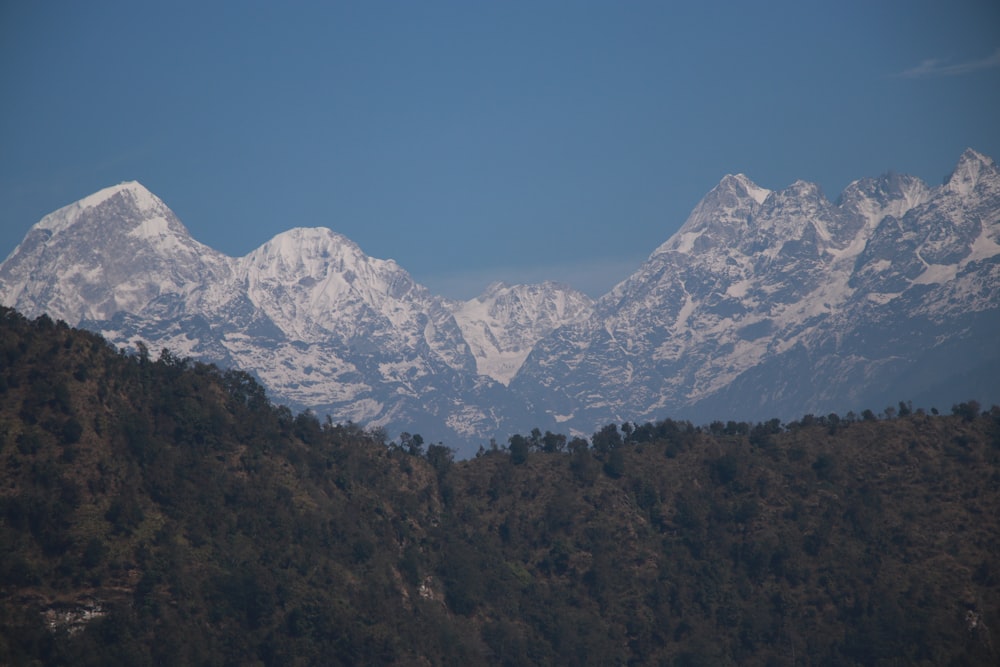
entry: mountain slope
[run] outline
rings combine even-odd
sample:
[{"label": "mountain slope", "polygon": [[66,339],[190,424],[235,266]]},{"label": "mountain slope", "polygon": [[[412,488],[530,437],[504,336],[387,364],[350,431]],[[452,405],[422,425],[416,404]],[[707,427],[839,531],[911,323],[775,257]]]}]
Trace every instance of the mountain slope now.
[{"label": "mountain slope", "polygon": [[[589,425],[673,414],[699,419],[718,414],[760,419],[769,414],[786,418],[805,412],[865,407],[865,401],[889,401],[912,396],[914,387],[905,379],[939,349],[956,370],[998,363],[996,352],[980,358],[961,350],[998,335],[1000,235],[1000,172],[988,158],[969,150],[945,185],[931,189],[913,177],[891,175],[854,182],[834,205],[814,185],[798,182],[782,191],[768,192],[742,176],[728,176],[704,198],[678,233],[658,248],[637,272],[597,302],[593,316],[583,324],[562,329],[536,347],[511,386],[556,420]],[[922,386],[920,396],[933,401],[958,400],[954,373],[938,387]]]},{"label": "mountain slope", "polygon": [[[513,288],[512,307],[493,311],[489,324],[499,336],[499,347],[480,348],[474,357],[452,312],[463,305],[430,294],[393,261],[368,257],[350,240],[327,229],[293,229],[278,235],[243,258],[229,258],[195,241],[162,202],[137,183],[127,183],[102,191],[40,220],[0,268],[0,300],[33,317],[43,313],[102,333],[119,346],[132,346],[137,339],[153,347],[252,371],[277,400],[344,420],[433,433],[454,443],[475,439],[477,447],[500,428],[502,398],[490,369],[504,365],[492,359],[527,346],[562,323],[564,303],[586,308],[586,296],[551,285]],[[477,363],[484,363],[484,374],[477,373]],[[567,306],[566,319],[577,313]]]},{"label": "mountain slope", "polygon": [[122,355],[94,334],[0,308],[0,570],[0,664],[17,665],[321,664],[326,665],[775,665],[806,655],[811,664],[870,665],[883,663],[997,665],[1000,582],[996,558],[1000,528],[1000,412],[964,402],[946,417],[915,412],[890,419],[806,418],[786,426],[714,423],[707,429],[668,419],[640,426],[593,447],[547,438],[553,451],[490,451],[472,460],[455,462],[445,447],[431,446],[423,457],[385,443],[354,425],[333,425],[274,406],[249,376],[167,356]]},{"label": "mountain slope", "polygon": [[517,373],[536,343],[560,327],[585,319],[592,310],[592,300],[582,293],[562,285],[547,282],[536,285],[509,285],[502,283],[491,284],[482,295],[473,299],[452,305],[451,309],[476,360],[478,372],[507,385]]},{"label": "mountain slope", "polygon": [[45,217],[0,267],[0,301],[34,317],[43,312],[101,333],[120,346],[144,339],[149,346],[252,371],[277,400],[345,420],[424,434],[458,447],[465,455],[528,424],[586,435],[609,422],[653,420],[669,414],[698,421],[724,414],[743,420],[872,407],[905,398],[943,405],[977,395],[982,401],[1000,401],[1000,356],[994,343],[1000,333],[1000,172],[992,159],[969,149],[943,185],[933,188],[910,176],[893,174],[857,180],[833,203],[814,184],[798,181],[779,191],[759,187],[743,174],[727,176],[698,204],[680,230],[656,249],[636,272],[596,302],[564,285],[493,285],[475,299],[460,303],[431,294],[393,261],[369,257],[350,240],[325,228],[287,230],[242,258],[229,258],[195,241],[165,205],[136,182],[109,188]]},{"label": "mountain slope", "polygon": [[71,323],[108,319],[120,312],[159,318],[171,316],[187,307],[209,300],[212,285],[226,285],[231,282],[233,266],[230,259],[193,239],[183,225],[162,201],[135,181],[108,188],[50,214],[37,223],[0,267],[0,288],[4,303],[34,317],[42,312]]}]

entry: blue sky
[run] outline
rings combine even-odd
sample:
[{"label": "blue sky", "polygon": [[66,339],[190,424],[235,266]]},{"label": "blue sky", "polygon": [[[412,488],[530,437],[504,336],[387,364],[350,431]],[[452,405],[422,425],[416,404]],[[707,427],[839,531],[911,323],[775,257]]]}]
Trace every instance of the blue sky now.
[{"label": "blue sky", "polygon": [[198,240],[237,257],[293,226],[326,226],[350,237],[372,256],[395,259],[420,282],[445,295],[470,298],[492,281],[562,280],[597,296],[627,275],[678,228],[701,197],[727,173],[743,172],[764,188],[782,188],[799,178],[819,183],[832,200],[853,179],[894,170],[939,183],[968,146],[1000,159],[1000,2],[621,2],[478,1],[448,2],[31,2],[0,2],[0,256],[6,256],[41,216],[103,187],[130,179],[142,182],[170,206]]}]

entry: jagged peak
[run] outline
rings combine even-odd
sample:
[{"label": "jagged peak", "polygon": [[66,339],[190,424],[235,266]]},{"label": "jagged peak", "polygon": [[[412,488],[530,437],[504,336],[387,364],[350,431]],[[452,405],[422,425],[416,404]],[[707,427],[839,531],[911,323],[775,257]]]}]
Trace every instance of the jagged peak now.
[{"label": "jagged peak", "polygon": [[962,194],[966,194],[972,191],[978,184],[984,174],[991,172],[996,175],[998,169],[994,161],[989,157],[971,148],[967,148],[960,157],[955,169],[945,181],[945,186],[948,190]]},{"label": "jagged peak", "polygon": [[496,281],[489,284],[480,295],[467,301],[481,303],[491,300],[507,297],[522,298],[528,295],[535,295],[545,293],[562,293],[587,300],[591,300],[590,297],[569,285],[558,281],[547,280],[537,283],[522,283],[512,284],[505,281]]},{"label": "jagged peak", "polygon": [[579,292],[579,291],[566,283],[550,280],[546,280],[536,284],[536,286],[546,290],[570,292]]},{"label": "jagged peak", "polygon": [[729,174],[722,179],[717,187],[726,189],[735,190],[755,200],[758,204],[762,204],[771,193],[772,191],[758,185],[743,173]]},{"label": "jagged peak", "polygon": [[826,198],[818,184],[800,179],[797,179],[790,185],[780,192],[784,195],[796,197]]},{"label": "jagged peak", "polygon": [[326,227],[293,227],[277,234],[267,243],[282,243],[290,241],[297,243],[335,243],[342,245],[357,247],[357,245],[347,237]]},{"label": "jagged peak", "polygon": [[164,205],[155,195],[138,181],[132,180],[123,182],[100,190],[74,203],[81,208],[93,208],[101,204],[119,194],[124,194],[130,197],[137,207],[143,210],[156,206]]},{"label": "jagged peak", "polygon": [[977,163],[988,166],[994,166],[994,162],[992,158],[970,147],[968,147],[960,156],[958,164],[961,165],[964,163],[969,162]]},{"label": "jagged peak", "polygon": [[667,252],[690,252],[696,239],[704,234],[705,230],[714,229],[727,235],[736,233],[762,204],[772,196],[773,192],[756,184],[743,173],[725,175],[715,187],[704,196],[694,209],[680,229],[651,253],[650,259]]},{"label": "jagged peak", "polygon": [[561,282],[550,280],[545,280],[537,283],[519,283],[513,284],[502,281],[493,282],[487,287],[486,292],[523,292],[546,291],[577,291],[568,285]]},{"label": "jagged peak", "polygon": [[918,177],[899,173],[890,170],[877,177],[867,177],[853,181],[844,189],[835,202],[836,207],[867,206],[862,202],[883,202],[877,206],[878,210],[888,210],[893,215],[898,217],[914,207],[925,202],[930,195],[931,189]]},{"label": "jagged peak", "polygon": [[389,294],[395,298],[412,289],[427,290],[414,282],[408,273],[393,260],[378,259],[365,254],[357,244],[345,236],[324,227],[296,227],[281,233],[239,260],[240,272],[254,280],[275,280],[279,282],[322,281],[324,285],[321,290],[336,295],[347,289],[375,290],[371,293]]},{"label": "jagged peak", "polygon": [[512,285],[505,281],[494,281],[489,284],[478,298],[481,299],[512,289]]},{"label": "jagged peak", "polygon": [[138,181],[126,181],[115,185],[102,189],[52,213],[46,216],[35,225],[34,229],[47,230],[53,233],[58,233],[72,226],[83,212],[101,205],[118,195],[125,195],[137,211],[145,213],[150,211],[165,212],[169,210],[163,202]]},{"label": "jagged peak", "polygon": [[329,258],[350,255],[361,258],[365,256],[359,246],[349,238],[326,227],[296,227],[281,232],[247,255],[247,257],[280,256],[291,260],[298,257],[312,257]]},{"label": "jagged peak", "polygon": [[777,214],[783,215],[792,210],[812,210],[816,208],[824,208],[830,205],[821,187],[816,183],[799,179],[782,189],[774,191],[761,208],[761,216],[755,216],[755,221],[770,218]]}]

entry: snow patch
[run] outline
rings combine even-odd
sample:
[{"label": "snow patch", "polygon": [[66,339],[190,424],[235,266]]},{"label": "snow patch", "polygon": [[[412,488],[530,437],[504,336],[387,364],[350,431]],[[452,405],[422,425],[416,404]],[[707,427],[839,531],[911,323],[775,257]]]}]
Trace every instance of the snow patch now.
[{"label": "snow patch", "polygon": [[962,262],[963,266],[969,262],[976,261],[1000,255],[1000,244],[990,239],[984,230],[972,245],[971,252]]},{"label": "snow patch", "polygon": [[870,272],[880,273],[884,272],[892,266],[891,260],[887,259],[882,259],[871,263],[868,268]]},{"label": "snow patch", "polygon": [[685,302],[684,304],[678,313],[674,326],[675,330],[679,330],[685,327],[686,324],[691,315],[695,310],[697,304],[690,294],[686,294]]},{"label": "snow patch", "polygon": [[741,183],[746,190],[748,195],[758,204],[762,204],[773,191],[759,186],[752,181],[746,176],[741,173],[735,176]]},{"label": "snow patch", "polygon": [[869,293],[866,298],[872,302],[881,305],[885,305],[902,294],[900,293]]},{"label": "snow patch", "polygon": [[820,218],[815,218],[812,222],[814,228],[817,234],[824,242],[829,243],[832,238],[832,236],[824,221]]},{"label": "snow patch", "polygon": [[745,297],[753,283],[752,280],[747,279],[732,284],[727,288],[726,293],[727,296],[735,298],[741,298]]},{"label": "snow patch", "polygon": [[507,386],[520,369],[538,341],[559,327],[584,320],[592,312],[593,304],[589,297],[559,284],[549,282],[535,285],[508,285],[501,283],[492,283],[482,295],[468,301],[451,304],[450,309],[475,360],[477,373],[495,380]]},{"label": "snow patch", "polygon": [[156,246],[160,252],[168,252],[187,249],[182,240],[170,228],[168,220],[160,215],[142,221],[127,233],[129,237],[147,241]]},{"label": "snow patch", "polygon": [[953,192],[964,196],[971,194],[978,184],[984,171],[997,169],[991,160],[982,154],[970,148],[963,153],[957,166],[947,182],[946,187]]},{"label": "snow patch", "polygon": [[952,280],[956,277],[958,268],[957,265],[948,265],[928,264],[924,272],[910,282],[913,284],[938,284],[947,282]]},{"label": "snow patch", "polygon": [[131,198],[138,209],[144,211],[163,206],[162,202],[146,188],[136,181],[126,181],[99,191],[80,200],[73,205],[83,209],[96,207],[120,193],[127,193]]},{"label": "snow patch", "polygon": [[682,253],[689,253],[693,248],[695,241],[702,236],[703,231],[698,231],[696,232],[686,232],[678,236],[673,248],[676,251]]}]

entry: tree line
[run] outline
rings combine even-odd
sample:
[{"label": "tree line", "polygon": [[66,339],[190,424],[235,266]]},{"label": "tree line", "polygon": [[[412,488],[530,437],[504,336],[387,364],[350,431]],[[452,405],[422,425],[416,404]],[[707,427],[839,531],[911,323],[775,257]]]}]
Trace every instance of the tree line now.
[{"label": "tree line", "polygon": [[676,420],[605,425],[587,438],[533,430],[459,461],[445,443],[428,443],[416,433],[397,436],[272,404],[251,375],[147,350],[128,355],[92,334],[2,309],[0,324],[0,664],[567,664],[765,665],[996,664],[995,628],[1000,617],[1000,529],[1000,410],[964,401],[943,415],[899,403],[879,413],[698,425]]}]

